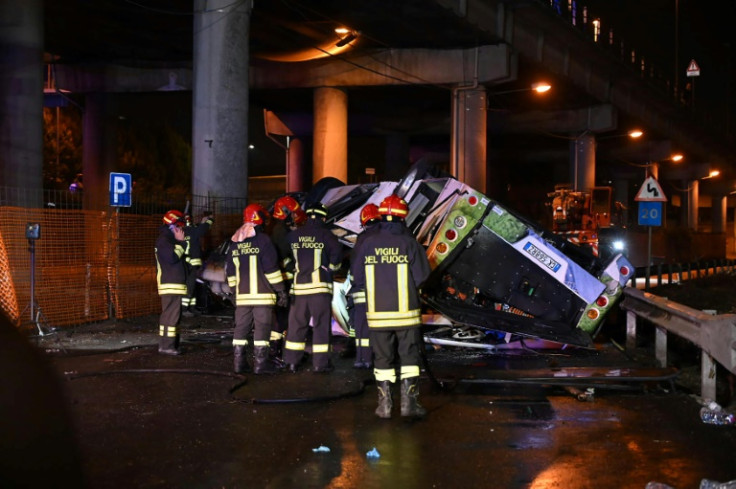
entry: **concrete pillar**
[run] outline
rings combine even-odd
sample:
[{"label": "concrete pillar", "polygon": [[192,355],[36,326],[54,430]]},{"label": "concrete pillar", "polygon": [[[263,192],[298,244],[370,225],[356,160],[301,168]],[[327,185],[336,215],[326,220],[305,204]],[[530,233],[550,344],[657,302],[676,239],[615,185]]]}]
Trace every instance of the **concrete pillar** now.
[{"label": "concrete pillar", "polygon": [[248,167],[249,30],[252,1],[234,2],[230,0],[194,0],[193,97],[192,149],[193,153],[192,174],[192,194],[198,196],[247,197]]},{"label": "concrete pillar", "polygon": [[712,195],[712,233],[725,233],[727,228],[727,196],[723,195]]},{"label": "concrete pillar", "polygon": [[313,169],[312,182],[316,182],[325,177],[334,177],[347,184],[347,126],[348,102],[347,93],[341,89],[328,87],[321,87],[314,90],[314,114]]},{"label": "concrete pillar", "polygon": [[573,189],[577,191],[590,191],[595,185],[595,160],[596,142],[594,134],[584,134],[571,141],[570,153],[571,161],[571,180],[573,183]]},{"label": "concrete pillar", "polygon": [[298,138],[294,138],[289,141],[287,157],[287,179],[286,192],[299,192],[304,190],[304,172],[303,149],[303,142]]},{"label": "concrete pillar", "polygon": [[85,109],[83,117],[83,170],[84,180],[83,205],[86,210],[106,210],[109,205],[109,173],[117,170],[117,132],[118,116],[116,95],[98,92],[85,95]]},{"label": "concrete pillar", "polygon": [[[43,147],[43,4],[42,0],[0,0],[0,185],[22,189],[37,190],[42,189]],[[19,201],[11,204],[39,207],[43,204],[41,192],[33,192],[37,197],[27,200],[18,195]]]},{"label": "concrete pillar", "polygon": [[486,91],[484,87],[471,88],[473,89],[455,88],[452,93],[452,127],[451,160],[452,172],[458,180],[471,186],[485,194],[487,190],[487,108]]},{"label": "concrete pillar", "polygon": [[698,217],[699,195],[699,180],[696,179],[689,182],[686,188],[688,189],[687,196],[687,228],[694,231],[698,231]]}]

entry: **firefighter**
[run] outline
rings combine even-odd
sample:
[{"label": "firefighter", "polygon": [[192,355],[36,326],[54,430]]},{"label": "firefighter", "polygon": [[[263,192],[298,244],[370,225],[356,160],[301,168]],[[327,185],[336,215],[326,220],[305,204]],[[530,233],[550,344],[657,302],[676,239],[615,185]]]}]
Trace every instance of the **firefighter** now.
[{"label": "firefighter", "polygon": [[285,290],[282,272],[279,267],[277,251],[268,235],[264,232],[263,227],[267,219],[267,211],[258,204],[250,204],[243,211],[243,224],[232,237],[226,257],[226,272],[228,283],[235,292],[235,324],[233,340],[234,356],[234,371],[239,374],[250,370],[245,351],[248,344],[248,337],[253,331],[253,373],[258,374],[271,374],[277,371],[269,360],[269,341],[273,319],[273,308],[277,303],[281,305],[289,299]]},{"label": "firefighter", "polygon": [[[353,306],[352,310],[353,322],[353,328],[350,332],[354,335],[356,348],[356,357],[353,368],[364,369],[369,369],[373,367],[372,356],[372,350],[370,345],[369,330],[366,315],[365,292],[365,283],[358,284],[355,280],[356,272],[354,267],[363,265],[351,258],[351,275],[352,285],[349,294],[352,298]],[[360,220],[363,230],[358,237],[354,246],[354,251],[359,249],[362,243],[376,228],[381,219],[378,206],[369,202],[361,209]]]},{"label": "firefighter", "polygon": [[[287,239],[287,235],[307,220],[306,214],[299,204],[293,197],[287,195],[275,200],[273,213],[274,223],[270,235],[277,249],[280,266],[284,272],[285,284],[285,290],[289,291],[293,277],[294,264]],[[283,354],[283,345],[285,333],[288,327],[289,303],[284,306],[276,306],[275,311],[276,318],[271,333],[270,346],[271,355],[275,362],[280,362]]]},{"label": "firefighter", "polygon": [[184,228],[185,222],[183,213],[177,210],[170,210],[163,215],[163,224],[156,242],[155,251],[157,270],[157,281],[158,293],[161,299],[162,309],[159,322],[159,353],[170,355],[180,355],[179,342],[180,335],[177,329],[181,314],[182,299],[187,293],[185,262],[185,250],[186,246]]},{"label": "firefighter", "polygon": [[424,250],[405,226],[404,221],[409,208],[403,199],[391,194],[380,203],[379,210],[382,220],[354,251],[356,284],[365,284],[366,306],[366,315],[370,332],[370,342],[374,355],[374,370],[378,391],[378,406],[375,412],[381,418],[391,418],[392,401],[391,388],[396,379],[396,368],[400,367],[401,395],[401,416],[422,417],[427,411],[418,403],[418,387],[422,342],[420,331],[421,319],[419,287],[429,276],[430,267]]},{"label": "firefighter", "polygon": [[199,315],[200,313],[197,307],[196,285],[202,266],[202,258],[201,239],[210,229],[213,224],[214,220],[210,212],[205,212],[199,224],[195,226],[192,225],[190,216],[185,215],[186,225],[184,229],[185,233],[186,246],[187,292],[186,296],[182,298],[183,314],[185,316]]},{"label": "firefighter", "polygon": [[306,211],[308,218],[304,225],[288,234],[287,238],[295,264],[295,269],[292,287],[294,297],[289,312],[289,321],[283,359],[288,366],[290,372],[295,373],[304,355],[307,335],[311,318],[313,322],[312,356],[313,372],[320,373],[330,372],[333,368],[329,357],[331,333],[331,307],[333,284],[332,274],[340,267],[343,254],[342,246],[326,225],[327,209],[320,202],[309,207]]}]

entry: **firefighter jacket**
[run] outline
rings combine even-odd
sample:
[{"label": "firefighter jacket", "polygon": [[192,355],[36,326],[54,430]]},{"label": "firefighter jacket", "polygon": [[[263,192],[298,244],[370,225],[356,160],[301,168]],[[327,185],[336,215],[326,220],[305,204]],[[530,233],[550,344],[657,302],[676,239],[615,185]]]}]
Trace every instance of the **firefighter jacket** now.
[{"label": "firefighter jacket", "polygon": [[184,228],[186,243],[186,262],[192,266],[202,266],[202,260],[201,239],[210,229],[214,221],[212,217],[208,216],[205,220],[196,226],[187,226]]},{"label": "firefighter jacket", "polygon": [[380,222],[375,232],[371,232],[360,244],[359,248],[354,249],[355,275],[355,284],[364,284],[365,289],[367,317],[369,328],[392,329],[420,326],[421,322],[421,313],[418,287],[426,280],[430,273],[430,266],[424,249],[408,231],[402,222]]},{"label": "firefighter jacket", "polygon": [[276,304],[276,293],[284,290],[283,276],[279,264],[276,248],[267,234],[257,231],[252,235],[239,241],[231,241],[226,256],[226,272],[228,284],[235,292],[235,298],[236,306],[272,306]]},{"label": "firefighter jacket", "polygon": [[157,239],[155,247],[155,254],[157,270],[157,286],[159,295],[187,295],[186,277],[184,256],[186,243],[175,239],[174,235],[167,225],[160,226],[160,233]]},{"label": "firefighter jacket", "polygon": [[[351,254],[350,265],[350,271],[351,287],[347,294],[352,295],[353,304],[358,304],[365,303],[365,283],[356,283],[356,267],[362,267],[364,263],[358,262],[355,258],[356,252],[360,249],[362,242],[373,232],[378,231],[378,222],[372,222],[367,225],[357,238]],[[363,277],[364,277],[364,274],[359,274]]]},{"label": "firefighter jacket", "polygon": [[276,220],[276,222],[273,226],[270,235],[277,250],[279,259],[279,262],[287,280],[291,280],[293,277],[294,265],[293,257],[290,252],[290,247],[288,241],[288,233],[291,231],[284,221],[280,220]]},{"label": "firefighter jacket", "polygon": [[323,293],[332,294],[332,273],[339,268],[342,258],[342,246],[326,225],[322,219],[310,217],[304,225],[288,234],[287,239],[295,264],[295,269],[292,287],[293,295],[309,295]]}]

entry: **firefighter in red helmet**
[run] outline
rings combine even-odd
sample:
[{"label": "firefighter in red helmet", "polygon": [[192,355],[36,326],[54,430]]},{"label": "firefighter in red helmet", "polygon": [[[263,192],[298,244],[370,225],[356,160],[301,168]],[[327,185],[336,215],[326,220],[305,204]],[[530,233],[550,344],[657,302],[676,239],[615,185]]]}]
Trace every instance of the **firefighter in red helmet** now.
[{"label": "firefighter in red helmet", "polygon": [[[350,332],[355,337],[356,356],[354,367],[360,369],[370,369],[373,365],[369,331],[366,315],[365,288],[365,283],[356,283],[355,278],[356,273],[354,269],[359,264],[352,258],[350,276],[352,284],[349,294],[352,298],[353,306],[352,310],[353,328]],[[360,216],[362,231],[358,236],[353,249],[359,249],[363,240],[375,230],[381,218],[378,206],[369,202],[361,209]]]},{"label": "firefighter in red helmet", "polygon": [[319,202],[310,206],[306,211],[308,218],[304,225],[289,233],[287,238],[295,264],[295,270],[292,286],[294,298],[289,311],[289,321],[283,359],[291,372],[296,372],[305,352],[306,338],[311,318],[313,322],[312,360],[313,372],[322,373],[330,372],[333,368],[330,359],[331,321],[331,307],[333,287],[333,272],[339,268],[343,257],[342,246],[326,224],[327,208]]},{"label": "firefighter in red helmet", "polygon": [[226,272],[228,283],[235,293],[235,324],[233,340],[234,362],[234,371],[239,374],[250,370],[246,356],[249,335],[253,331],[253,372],[257,374],[275,373],[276,369],[269,360],[269,342],[273,320],[273,308],[277,303],[282,304],[287,300],[282,273],[279,265],[277,251],[268,235],[262,229],[268,218],[267,210],[258,204],[250,204],[243,210],[243,224],[232,236],[226,257]]},{"label": "firefighter in red helmet", "polygon": [[382,221],[354,250],[355,280],[357,284],[365,284],[366,314],[371,337],[371,345],[374,355],[374,370],[378,391],[378,404],[376,415],[382,418],[391,418],[392,402],[391,390],[399,368],[401,385],[401,416],[422,417],[427,411],[418,403],[418,383],[420,372],[421,350],[423,344],[420,331],[421,319],[419,288],[429,275],[430,267],[425,251],[406,227],[404,221],[408,213],[407,202],[395,195],[390,195],[381,202],[379,209]]},{"label": "firefighter in red helmet", "polygon": [[157,287],[161,300],[162,310],[159,321],[159,353],[170,355],[180,355],[179,342],[180,336],[177,329],[181,315],[182,299],[187,293],[185,262],[185,250],[186,246],[184,230],[185,222],[183,213],[177,210],[170,210],[164,214],[163,221],[155,247],[155,254],[157,270]]},{"label": "firefighter in red helmet", "polygon": [[[307,220],[306,213],[292,196],[287,195],[275,200],[273,213],[274,223],[270,235],[278,252],[280,266],[284,272],[286,283],[286,291],[290,289],[294,268],[294,264],[287,240],[288,233],[300,226]],[[282,363],[283,346],[285,334],[288,327],[289,304],[283,307],[277,306],[275,310],[276,314],[276,320],[272,329],[270,345],[272,359],[278,363]]]}]

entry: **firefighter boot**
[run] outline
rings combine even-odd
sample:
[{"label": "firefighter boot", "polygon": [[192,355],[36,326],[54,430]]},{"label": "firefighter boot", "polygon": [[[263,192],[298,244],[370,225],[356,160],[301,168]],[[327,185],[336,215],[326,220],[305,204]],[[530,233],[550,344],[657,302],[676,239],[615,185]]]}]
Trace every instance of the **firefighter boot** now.
[{"label": "firefighter boot", "polygon": [[246,345],[234,345],[234,372],[239,374],[251,372],[251,369],[246,357]]},{"label": "firefighter boot", "polygon": [[283,353],[283,339],[279,339],[275,340],[271,340],[269,343],[269,353],[270,359],[275,366],[280,369],[285,368],[286,366],[282,359]]},{"label": "firefighter boot", "polygon": [[418,385],[419,377],[406,378],[401,380],[401,416],[422,417],[427,414],[427,410],[418,403]]},{"label": "firefighter boot", "polygon": [[169,355],[180,355],[180,351],[177,344],[177,337],[160,336],[159,343],[158,352],[162,354]]},{"label": "firefighter boot", "polygon": [[392,403],[392,398],[391,391],[392,383],[389,381],[377,381],[378,399],[378,406],[374,413],[379,417],[386,419],[391,417]]},{"label": "firefighter boot", "polygon": [[254,363],[253,372],[256,374],[273,374],[278,372],[269,358],[269,347],[263,346],[254,346]]}]

